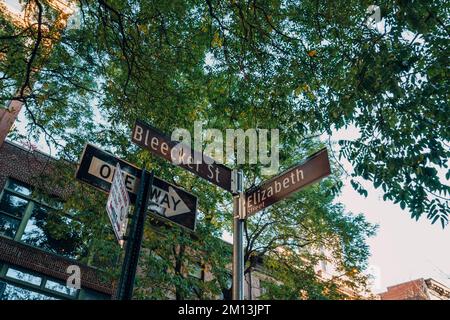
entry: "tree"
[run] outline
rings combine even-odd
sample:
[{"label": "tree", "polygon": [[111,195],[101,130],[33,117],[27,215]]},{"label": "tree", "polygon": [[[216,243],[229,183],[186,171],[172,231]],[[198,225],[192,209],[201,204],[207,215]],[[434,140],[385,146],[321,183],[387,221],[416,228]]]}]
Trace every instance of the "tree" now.
[{"label": "tree", "polygon": [[[281,135],[280,161],[284,168],[306,156],[318,137],[327,137],[335,130],[354,126],[361,135],[350,141],[340,141],[339,157],[353,164],[352,186],[363,195],[367,193],[360,182],[366,180],[383,189],[385,200],[392,200],[410,211],[412,218],[419,219],[423,214],[434,223],[439,220],[443,228],[448,223],[449,188],[439,172],[447,171],[449,134],[447,70],[448,18],[444,1],[384,2],[379,3],[383,20],[377,28],[366,25],[369,1],[337,1],[330,3],[311,1],[220,1],[204,0],[157,2],[135,0],[123,1],[102,1],[80,0],[79,5],[80,28],[63,31],[48,57],[44,54],[42,38],[50,37],[50,33],[38,33],[43,23],[39,20],[24,32],[6,23],[0,30],[2,43],[0,101],[5,102],[12,97],[11,87],[29,87],[17,97],[24,101],[30,123],[29,132],[36,136],[43,133],[63,158],[76,162],[85,141],[93,142],[136,164],[151,160],[150,168],[163,178],[171,180],[197,194],[207,194],[199,200],[207,232],[216,233],[229,226],[231,219],[227,208],[229,197],[161,159],[157,159],[129,143],[130,130],[136,118],[145,119],[167,133],[178,127],[191,129],[193,120],[203,121],[206,126],[223,130],[229,128],[279,128]],[[331,198],[322,197],[320,204],[338,216],[337,220],[328,220],[323,229],[313,229],[325,238],[332,232],[357,239],[364,235],[360,218],[350,218],[338,207],[329,206]],[[263,180],[259,166],[243,166],[250,185]],[[335,161],[335,177],[328,180],[327,187],[336,194],[341,188],[339,162]],[[297,202],[288,202],[283,210],[295,217],[304,211]],[[45,61],[32,86],[25,70],[39,66],[44,56]],[[366,250],[351,242],[357,252],[355,261],[366,261]],[[278,206],[263,214],[272,219],[281,219]],[[167,262],[184,252],[178,246],[172,258],[168,256],[174,250],[165,249]],[[265,227],[263,234],[271,235],[289,231]],[[193,245],[184,233],[177,233],[176,241]],[[38,8],[48,6],[46,1],[31,0]],[[249,222],[248,230],[258,233],[258,228]],[[106,121],[97,124],[99,112]],[[30,50],[37,53],[37,58],[30,59]],[[186,296],[186,289],[177,290],[181,296]]]},{"label": "tree", "polygon": [[[245,250],[244,259],[246,263],[245,274],[251,273],[262,261],[263,268],[275,281],[265,281],[266,292],[263,297],[270,298],[298,299],[302,298],[325,299],[349,297],[343,292],[352,292],[356,296],[367,294],[367,277],[363,272],[367,267],[367,260],[370,254],[366,239],[375,234],[376,227],[367,222],[362,214],[356,215],[346,212],[342,204],[334,203],[335,195],[332,190],[336,188],[334,180],[340,178],[335,176],[317,184],[310,186],[281,203],[275,205],[258,213],[245,223]],[[329,278],[317,276],[316,269],[322,260],[333,268]],[[317,150],[318,144],[300,146],[305,150]]]},{"label": "tree", "polygon": [[[341,141],[340,156],[353,163],[354,186],[361,194],[365,192],[358,180],[366,180],[383,189],[385,200],[393,200],[409,210],[413,218],[418,219],[425,213],[432,223],[439,221],[444,227],[448,220],[448,186],[442,179],[447,167],[449,129],[447,114],[448,82],[446,74],[448,35],[448,19],[444,1],[391,2],[384,1],[379,4],[383,20],[377,28],[366,25],[368,1],[318,3],[314,1],[291,2],[271,1],[177,1],[169,3],[153,3],[146,1],[80,1],[80,29],[65,31],[37,77],[34,89],[21,95],[32,123],[47,131],[54,143],[65,140],[65,150],[80,152],[79,142],[89,138],[79,128],[92,127],[92,101],[101,110],[110,126],[90,128],[100,136],[95,139],[104,144],[117,145],[117,141],[124,142],[134,119],[139,117],[158,124],[168,132],[176,126],[185,127],[197,118],[217,127],[277,127],[281,128],[287,155],[297,139],[314,134],[329,134],[334,130],[354,125],[361,135],[351,141]],[[42,38],[51,37],[51,33],[36,34],[32,25],[22,32],[6,24],[0,36],[3,41],[2,80],[1,98],[3,102],[11,98],[10,86],[18,87],[29,84],[26,70],[42,65],[38,58],[45,55]],[[33,59],[25,59],[32,54],[24,39],[33,39],[39,55]],[[45,6],[47,2],[35,0],[37,7]],[[136,150],[130,147],[120,151],[127,154]]]}]

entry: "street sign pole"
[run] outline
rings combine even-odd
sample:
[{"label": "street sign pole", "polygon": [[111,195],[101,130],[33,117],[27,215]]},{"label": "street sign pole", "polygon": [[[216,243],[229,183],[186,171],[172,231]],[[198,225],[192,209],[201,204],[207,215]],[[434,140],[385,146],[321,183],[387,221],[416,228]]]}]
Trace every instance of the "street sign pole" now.
[{"label": "street sign pole", "polygon": [[121,275],[117,292],[117,300],[131,300],[134,286],[136,272],[144,230],[144,226],[148,197],[151,192],[153,181],[153,171],[149,173],[145,170],[145,165],[144,165],[141,173],[139,189],[137,196],[135,208],[132,220],[132,223],[126,245],[126,250]]},{"label": "street sign pole", "polygon": [[233,273],[232,296],[232,300],[244,300],[244,256],[243,235],[244,229],[245,207],[243,204],[245,197],[242,191],[243,189],[243,172],[238,170],[236,178],[236,190],[237,194],[233,197],[233,264],[232,269]]}]

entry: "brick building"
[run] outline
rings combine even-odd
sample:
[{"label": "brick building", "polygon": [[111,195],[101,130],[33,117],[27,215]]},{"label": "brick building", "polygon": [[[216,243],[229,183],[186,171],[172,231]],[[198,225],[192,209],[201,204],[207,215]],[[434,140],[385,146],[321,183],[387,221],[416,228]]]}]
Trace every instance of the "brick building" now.
[{"label": "brick building", "polygon": [[383,300],[450,300],[450,289],[446,286],[431,278],[427,279],[420,278],[418,279],[402,283],[392,286],[388,287],[386,292],[380,294],[380,299]]},{"label": "brick building", "polygon": [[[19,145],[6,141],[0,146],[0,299],[6,300],[21,299],[110,299],[113,292],[111,284],[103,282],[98,270],[77,261],[76,242],[76,232],[71,232],[67,240],[62,241],[56,238],[45,229],[48,224],[57,223],[61,226],[70,225],[70,216],[56,216],[51,214],[53,208],[58,207],[64,199],[68,191],[54,184],[50,190],[43,182],[45,175],[51,175],[54,161],[51,157],[37,151],[30,151]],[[81,279],[81,290],[66,287],[66,281],[71,274],[67,272],[70,265],[76,265],[80,267]],[[47,188],[48,193],[55,201],[39,198],[35,192],[36,188]]]}]

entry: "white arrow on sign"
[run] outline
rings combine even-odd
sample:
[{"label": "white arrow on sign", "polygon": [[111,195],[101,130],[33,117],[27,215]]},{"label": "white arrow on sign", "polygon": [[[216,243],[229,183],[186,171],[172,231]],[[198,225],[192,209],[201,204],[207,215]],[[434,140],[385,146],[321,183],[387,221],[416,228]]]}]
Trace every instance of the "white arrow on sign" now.
[{"label": "white arrow on sign", "polygon": [[191,211],[181,198],[177,193],[175,189],[169,186],[169,191],[168,192],[153,185],[152,189],[150,202],[150,209],[156,211],[166,217],[170,217],[178,215],[187,213]]}]

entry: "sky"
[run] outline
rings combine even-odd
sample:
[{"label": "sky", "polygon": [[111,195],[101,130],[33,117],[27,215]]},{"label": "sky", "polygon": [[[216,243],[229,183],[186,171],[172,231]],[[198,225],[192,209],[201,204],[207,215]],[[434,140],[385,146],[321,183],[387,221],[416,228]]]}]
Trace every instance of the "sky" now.
[{"label": "sky", "polygon": [[[420,278],[432,278],[450,287],[450,256],[449,252],[450,236],[450,226],[443,230],[439,221],[432,225],[424,214],[418,221],[410,218],[409,211],[401,209],[399,205],[392,202],[382,200],[383,192],[381,188],[375,189],[371,183],[359,180],[368,192],[367,199],[353,189],[350,183],[350,177],[344,180],[342,194],[335,200],[344,204],[347,210],[354,213],[363,213],[368,221],[379,226],[376,236],[369,238],[368,243],[370,247],[371,256],[369,261],[371,273],[376,279],[372,288],[375,293],[385,291],[387,286],[391,286],[403,282]],[[331,139],[335,141],[340,139],[349,140],[356,138],[358,134],[356,129],[352,127],[333,132]],[[342,161],[344,168],[350,172],[352,167],[349,163]]]},{"label": "sky", "polygon": [[380,225],[376,236],[368,240],[371,254],[369,262],[374,275],[378,275],[378,279],[374,283],[373,292],[378,293],[385,290],[389,286],[419,278],[432,278],[450,287],[450,256],[449,252],[450,236],[450,231],[449,227],[443,230],[438,222],[433,226],[424,216],[418,222],[410,218],[409,213],[401,209],[398,204],[382,201],[382,192],[371,187],[367,188],[369,194],[366,199],[353,190],[348,180],[338,201],[344,204],[348,210],[355,213],[362,212],[368,221]]},{"label": "sky", "polygon": [[[386,202],[382,200],[383,193],[381,189],[377,190],[370,184],[363,184],[368,192],[367,198],[355,192],[350,184],[350,179],[345,179],[342,193],[336,201],[343,203],[348,211],[355,213],[363,213],[369,222],[379,225],[377,234],[368,240],[370,247],[371,256],[369,261],[371,273],[376,277],[373,288],[374,293],[385,291],[387,286],[419,278],[432,278],[450,287],[450,256],[449,252],[450,236],[450,226],[443,230],[438,222],[434,226],[424,217],[416,221],[410,218],[409,213],[390,201]],[[352,128],[344,130],[333,133],[332,140],[336,141],[340,139],[351,139],[357,136],[357,132]],[[26,134],[25,127],[26,121],[22,111],[19,117],[20,122],[16,123],[19,132]],[[42,138],[38,144],[38,148],[45,152],[49,151]],[[345,162],[344,166],[351,173],[351,165]],[[14,5],[17,0],[6,0],[7,3]],[[225,239],[231,241],[229,234]]]}]

